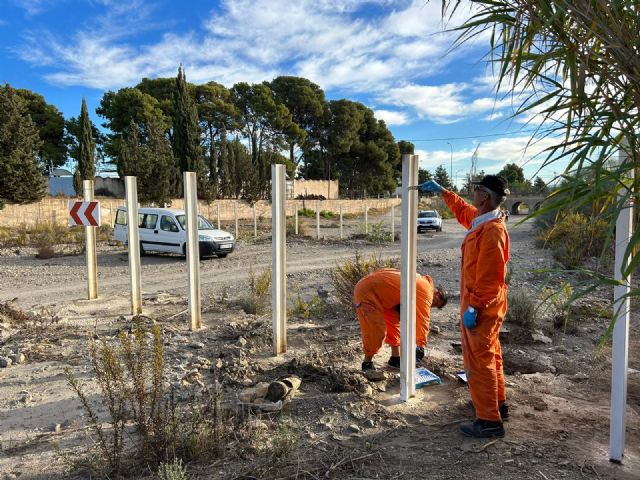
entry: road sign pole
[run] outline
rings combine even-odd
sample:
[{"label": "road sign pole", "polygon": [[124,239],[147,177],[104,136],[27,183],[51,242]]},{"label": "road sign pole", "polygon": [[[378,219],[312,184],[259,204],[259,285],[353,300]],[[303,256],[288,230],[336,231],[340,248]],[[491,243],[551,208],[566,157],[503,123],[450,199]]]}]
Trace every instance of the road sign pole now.
[{"label": "road sign pole", "polygon": [[238,238],[239,229],[238,226],[238,220],[237,203],[237,199],[234,204],[234,209],[235,229],[235,235],[236,241]]},{"label": "road sign pole", "polygon": [[286,238],[285,211],[285,202],[286,180],[285,166],[280,164],[273,164],[271,169],[272,179],[272,310],[273,332],[273,347],[275,356],[286,352],[287,345],[286,330]]},{"label": "road sign pole", "polygon": [[256,209],[256,205],[254,202],[253,207],[253,213],[254,231],[254,238],[257,238],[257,218]]},{"label": "road sign pole", "polygon": [[417,186],[418,172],[418,156],[412,155],[402,155],[402,203],[401,266],[401,295],[400,300],[401,310],[400,314],[401,338],[400,385],[400,397],[402,401],[406,401],[410,398],[415,396],[415,377],[416,315],[416,263],[417,235],[415,226],[417,222],[417,191],[409,188]]},{"label": "road sign pole", "polygon": [[392,205],[391,210],[391,239],[392,243],[395,242],[395,205]]},{"label": "road sign pole", "polygon": [[298,205],[296,204],[294,204],[295,212],[295,234],[298,235]]},{"label": "road sign pole", "polygon": [[[96,243],[96,229],[92,226],[85,226],[86,254],[88,290],[88,300],[96,299],[98,295],[97,266]],[[91,180],[83,180],[83,196],[85,202],[94,201],[94,182]]]},{"label": "road sign pole", "polygon": [[339,223],[340,227],[340,239],[342,239],[344,238],[343,233],[343,218],[342,205],[340,205],[339,208],[339,215],[340,219]]},{"label": "road sign pole", "polygon": [[316,228],[317,238],[319,241],[320,237],[320,209],[319,202],[320,201],[316,200]]},{"label": "road sign pole", "polygon": [[184,192],[184,201],[186,213],[187,249],[188,278],[189,286],[189,296],[188,300],[191,322],[191,330],[196,330],[201,328],[201,310],[199,258],[199,247],[198,228],[199,222],[198,215],[197,192],[197,178],[195,172],[184,172],[183,176]]},{"label": "road sign pole", "polygon": [[368,234],[368,206],[366,202],[364,205],[365,227],[365,234]]},{"label": "road sign pole", "polygon": [[128,255],[130,275],[131,299],[131,311],[132,315],[142,314],[141,272],[140,259],[140,247],[138,223],[138,209],[137,178],[134,176],[125,176],[125,189],[127,214],[128,246]]}]

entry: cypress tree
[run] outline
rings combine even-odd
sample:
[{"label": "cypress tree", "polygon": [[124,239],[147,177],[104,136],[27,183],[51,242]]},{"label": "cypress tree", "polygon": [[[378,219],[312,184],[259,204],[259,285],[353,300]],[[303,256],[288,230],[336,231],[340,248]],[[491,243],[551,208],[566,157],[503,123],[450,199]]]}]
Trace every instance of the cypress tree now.
[{"label": "cypress tree", "polygon": [[189,94],[184,70],[180,67],[178,73],[174,95],[174,103],[175,113],[173,121],[173,152],[181,173],[188,171],[198,173],[198,180],[199,194],[206,194],[207,183],[205,169],[200,142],[201,138],[197,109],[195,103]]},{"label": "cypress tree", "polygon": [[83,97],[82,102],[80,120],[79,152],[77,169],[74,175],[74,187],[78,195],[82,195],[82,180],[95,180],[96,169],[94,155],[94,142],[92,134],[92,127],[87,108],[85,99]]},{"label": "cypress tree", "polygon": [[149,120],[147,127],[148,133],[148,143],[147,150],[151,167],[151,175],[148,183],[149,189],[148,198],[160,206],[164,203],[170,203],[172,195],[177,195],[176,183],[179,179],[179,172],[176,166],[171,149],[171,146],[165,134],[165,130],[161,122],[154,118]]},{"label": "cypress tree", "polygon": [[25,203],[37,201],[44,197],[46,190],[46,185],[38,160],[37,153],[41,144],[37,128],[26,111],[25,107],[9,84],[0,88],[0,197],[16,203]]}]

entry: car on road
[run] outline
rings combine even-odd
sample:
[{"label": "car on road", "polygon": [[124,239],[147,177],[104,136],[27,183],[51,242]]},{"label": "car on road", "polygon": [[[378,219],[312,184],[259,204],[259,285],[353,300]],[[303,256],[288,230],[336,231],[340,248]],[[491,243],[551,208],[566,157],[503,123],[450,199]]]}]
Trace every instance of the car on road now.
[{"label": "car on road", "polygon": [[430,229],[436,230],[438,232],[442,232],[442,218],[438,212],[434,210],[422,210],[418,212],[417,225],[417,232],[420,233]]},{"label": "car on road", "polygon": [[[186,255],[187,233],[185,228],[186,222],[186,215],[184,210],[164,208],[138,208],[138,222],[140,242],[140,250],[141,256],[150,251],[159,252],[176,253]],[[234,250],[236,241],[232,234],[225,231],[216,229],[202,215],[198,215],[199,224],[198,228],[199,248],[201,257],[215,256],[223,258]],[[114,240],[127,244],[127,215],[126,208],[118,207],[116,214],[114,228]]]}]

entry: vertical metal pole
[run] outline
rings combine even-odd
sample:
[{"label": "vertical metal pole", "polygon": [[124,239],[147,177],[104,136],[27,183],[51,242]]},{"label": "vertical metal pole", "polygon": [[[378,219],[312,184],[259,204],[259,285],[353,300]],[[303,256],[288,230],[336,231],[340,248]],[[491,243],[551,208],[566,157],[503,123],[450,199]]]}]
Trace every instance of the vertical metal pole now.
[{"label": "vertical metal pole", "polygon": [[400,300],[401,308],[400,320],[401,326],[400,396],[402,401],[406,401],[415,395],[415,361],[416,327],[416,256],[417,236],[415,227],[417,220],[417,190],[411,190],[410,187],[417,185],[418,171],[418,156],[412,155],[403,155],[402,160],[403,167],[402,174],[402,208],[401,261],[401,296]]},{"label": "vertical metal pole", "polygon": [[391,232],[392,242],[395,242],[395,205],[392,205],[391,210]]},{"label": "vertical metal pole", "polygon": [[140,245],[138,223],[138,211],[137,178],[134,176],[125,176],[125,189],[127,216],[128,246],[128,255],[130,275],[131,301],[131,311],[132,315],[142,314],[141,272],[140,257]]},{"label": "vertical metal pole", "polygon": [[199,239],[198,228],[199,222],[198,215],[197,192],[197,177],[195,172],[184,172],[183,176],[184,192],[184,200],[186,215],[187,247],[188,280],[189,284],[189,295],[188,300],[191,322],[191,330],[196,330],[201,328],[201,308],[200,285],[200,277]]},{"label": "vertical metal pole", "polygon": [[237,203],[237,199],[234,204],[234,210],[235,230],[235,237],[237,240],[239,231],[238,226],[238,220]]},{"label": "vertical metal pole", "polygon": [[295,234],[298,235],[298,205],[296,204],[294,204],[295,212]]},{"label": "vertical metal pole", "polygon": [[339,206],[340,225],[340,239],[343,239],[343,218],[342,205]]},{"label": "vertical metal pole", "polygon": [[280,164],[273,164],[271,169],[272,177],[272,309],[273,331],[273,350],[275,356],[285,352],[287,347],[286,330],[286,244],[285,207],[286,176],[285,166]]},{"label": "vertical metal pole", "polygon": [[368,206],[366,202],[364,205],[365,227],[365,234],[368,234]]},{"label": "vertical metal pole", "polygon": [[219,203],[216,203],[217,211],[217,216],[216,214],[217,220],[217,228],[219,231],[221,227],[220,212],[220,207]]},{"label": "vertical metal pole", "polygon": [[[98,295],[97,266],[96,241],[96,227],[88,226],[85,227],[86,251],[87,274],[88,288],[88,300],[96,299]],[[85,202],[94,200],[94,180],[83,180],[83,196]]]},{"label": "vertical metal pole", "polygon": [[319,202],[320,201],[316,200],[316,224],[317,238],[319,241],[320,237],[320,211]]},{"label": "vertical metal pole", "polygon": [[[609,457],[612,462],[620,463],[623,459],[626,440],[626,415],[627,393],[630,309],[630,276],[623,277],[622,272],[629,264],[624,262],[624,255],[633,234],[633,204],[631,199],[628,199],[625,209],[621,210],[616,222],[616,228],[614,272],[615,279],[622,284],[614,286],[614,294],[613,313],[616,319],[613,334],[612,357],[610,431],[610,442]],[[621,163],[629,160],[625,152],[621,151],[620,156]]]},{"label": "vertical metal pole", "polygon": [[257,220],[256,209],[256,205],[254,202],[253,207],[253,213],[254,231],[254,238],[257,238]]}]

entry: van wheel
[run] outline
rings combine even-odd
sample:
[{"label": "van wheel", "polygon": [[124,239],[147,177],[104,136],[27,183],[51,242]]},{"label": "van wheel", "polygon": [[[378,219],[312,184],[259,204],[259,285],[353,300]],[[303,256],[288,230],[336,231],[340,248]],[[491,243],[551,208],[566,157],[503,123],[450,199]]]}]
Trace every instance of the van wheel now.
[{"label": "van wheel", "polygon": [[187,255],[186,248],[186,244],[187,243],[183,244],[182,249],[182,254],[186,260]]},{"label": "van wheel", "polygon": [[228,254],[226,253],[218,253],[217,256],[219,258],[223,258],[227,257]]},{"label": "van wheel", "polygon": [[139,246],[140,256],[143,257],[147,255],[146,251],[143,246],[142,242],[140,242]]},{"label": "van wheel", "polygon": [[437,232],[442,232],[442,227],[441,226],[437,228]]}]

